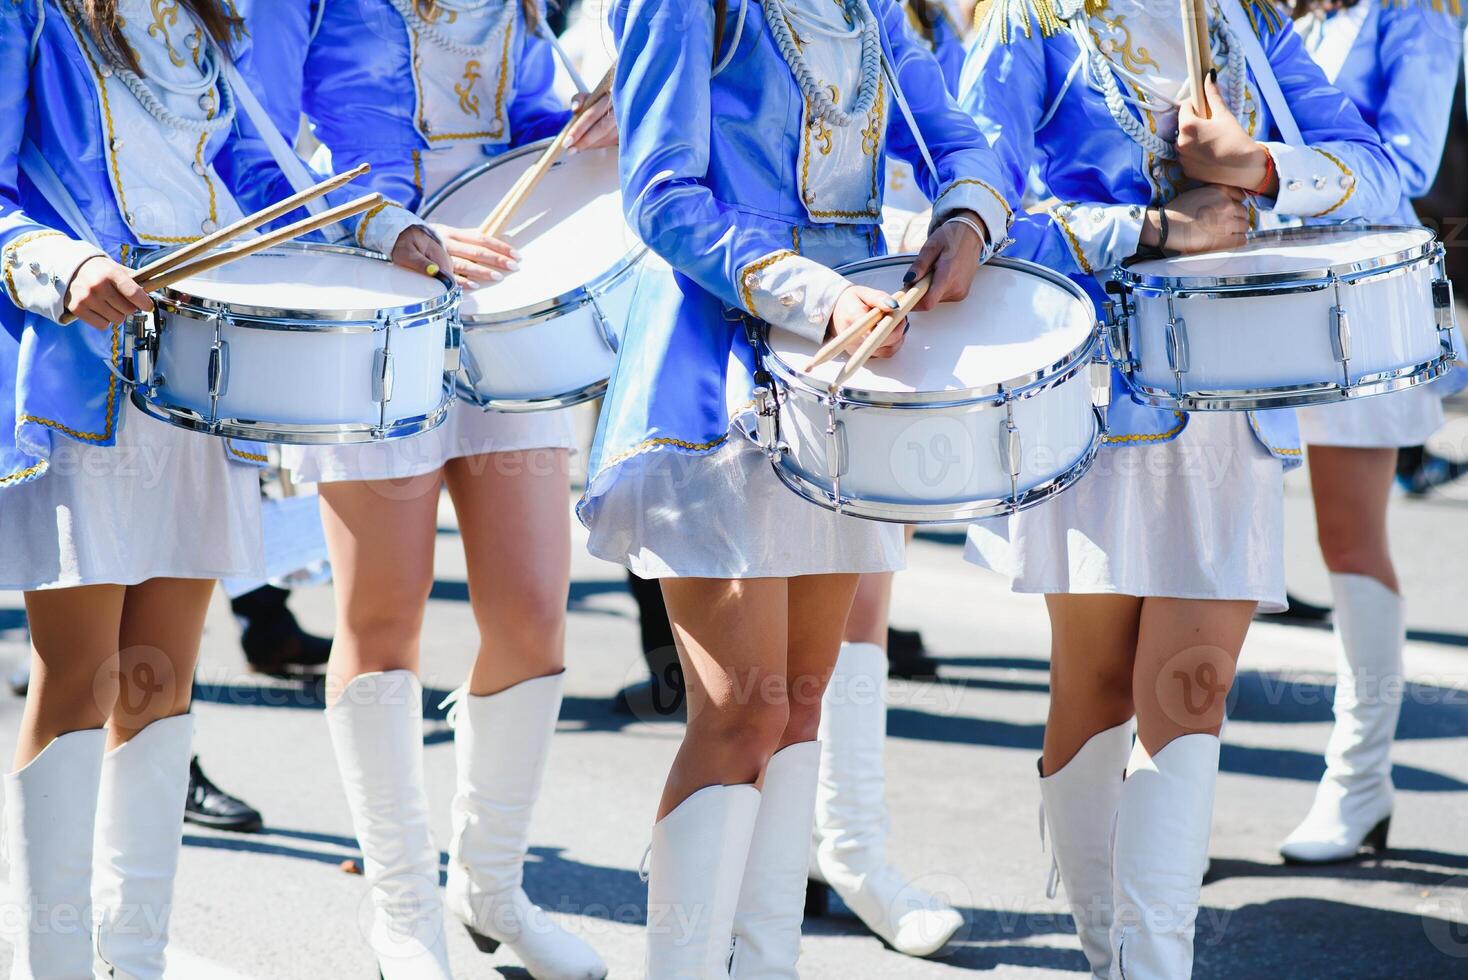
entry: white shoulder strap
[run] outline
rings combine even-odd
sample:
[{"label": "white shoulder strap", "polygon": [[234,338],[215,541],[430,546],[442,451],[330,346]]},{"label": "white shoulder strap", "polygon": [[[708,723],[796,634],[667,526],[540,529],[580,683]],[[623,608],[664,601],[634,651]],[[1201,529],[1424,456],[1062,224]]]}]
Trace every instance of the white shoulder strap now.
[{"label": "white shoulder strap", "polygon": [[1285,142],[1295,146],[1305,146],[1304,140],[1263,48],[1239,0],[1219,0],[1221,12],[1232,28],[1232,32],[1243,46],[1245,58],[1264,99]]},{"label": "white shoulder strap", "polygon": [[578,93],[582,95],[588,94],[589,89],[570,57],[551,28],[546,18],[542,16],[538,20],[537,32],[550,44]]},{"label": "white shoulder strap", "polygon": [[326,6],[328,0],[315,0],[313,17],[308,35],[308,40],[314,40],[319,32],[325,14]]},{"label": "white shoulder strap", "polygon": [[880,58],[883,71],[892,89],[892,94],[902,116],[912,135],[932,178],[936,182],[940,181],[938,169],[899,83],[894,67],[887,53],[887,45],[890,41],[881,20],[881,15],[872,8],[870,0],[866,0],[869,12],[877,21],[880,34],[884,41]]},{"label": "white shoulder strap", "polygon": [[37,146],[27,138],[22,144],[19,153],[20,167],[55,211],[71,228],[73,234],[101,249],[100,241],[73,197]]}]

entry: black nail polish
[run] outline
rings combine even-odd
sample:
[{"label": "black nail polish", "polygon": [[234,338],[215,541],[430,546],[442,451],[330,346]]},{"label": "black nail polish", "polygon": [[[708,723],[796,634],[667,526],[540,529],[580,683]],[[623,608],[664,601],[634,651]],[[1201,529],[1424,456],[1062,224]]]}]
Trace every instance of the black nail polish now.
[{"label": "black nail polish", "polygon": [[916,279],[916,275],[913,270],[909,270],[904,274],[903,281],[904,285],[909,285]]},{"label": "black nail polish", "polygon": [[1212,67],[1209,71],[1209,78],[1216,83],[1217,81],[1217,69]]}]

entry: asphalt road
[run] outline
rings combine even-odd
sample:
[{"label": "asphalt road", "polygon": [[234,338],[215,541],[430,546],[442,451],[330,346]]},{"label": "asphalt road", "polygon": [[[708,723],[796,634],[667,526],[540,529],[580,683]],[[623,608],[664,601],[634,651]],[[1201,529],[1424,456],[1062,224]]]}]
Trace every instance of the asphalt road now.
[{"label": "asphalt road", "polygon": [[[1250,636],[1225,738],[1208,882],[1198,931],[1197,977],[1468,977],[1468,491],[1467,486],[1426,500],[1400,500],[1392,520],[1412,628],[1407,699],[1396,757],[1397,807],[1388,854],[1359,864],[1311,870],[1283,867],[1274,848],[1309,805],[1328,728],[1333,642],[1328,632],[1263,623]],[[812,978],[1046,977],[1080,974],[1084,962],[1064,907],[1043,894],[1049,862],[1038,841],[1035,769],[1047,699],[1047,628],[1040,600],[1010,596],[996,578],[965,565],[952,541],[927,537],[918,540],[897,589],[896,620],[920,628],[943,664],[935,682],[895,683],[888,750],[895,862],[953,898],[968,920],[960,939],[934,961],[912,961],[889,951],[846,916],[808,923],[802,974]],[[216,781],[261,807],[269,824],[263,834],[237,836],[188,828],[177,892],[171,976],[188,980],[366,980],[377,975],[359,928],[365,914],[363,880],[340,869],[357,852],[320,710],[320,691],[245,673],[233,621],[219,596],[208,623],[197,704],[199,753]],[[611,713],[610,695],[640,673],[634,607],[618,569],[583,555],[578,538],[571,603],[567,698],[534,831],[527,890],[602,950],[617,978],[640,974],[644,889],[637,872],[660,784],[680,735],[676,724],[638,722]],[[425,649],[427,686],[444,693],[462,681],[477,646],[452,516],[445,507]],[[1295,590],[1317,599],[1326,597],[1304,482],[1292,477],[1288,497],[1289,573]],[[446,843],[453,768],[451,737],[440,711],[425,730],[428,783],[438,841]],[[459,977],[524,976],[509,955],[482,957],[460,931],[449,932]],[[0,596],[0,667],[8,668],[26,652],[19,596]],[[327,588],[300,591],[293,604],[308,627],[329,632],[332,610]],[[20,701],[0,695],[0,753],[9,758]],[[1468,445],[1468,422],[1458,422],[1441,439],[1451,449]]]}]

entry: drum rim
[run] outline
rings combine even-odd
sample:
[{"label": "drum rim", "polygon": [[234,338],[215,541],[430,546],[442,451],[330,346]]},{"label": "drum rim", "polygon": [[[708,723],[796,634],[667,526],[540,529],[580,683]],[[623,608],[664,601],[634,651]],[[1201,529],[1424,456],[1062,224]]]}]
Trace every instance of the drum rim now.
[{"label": "drum rim", "polygon": [[1128,290],[1155,292],[1208,292],[1214,290],[1226,291],[1241,287],[1306,286],[1336,279],[1345,282],[1404,266],[1433,257],[1439,240],[1431,230],[1421,226],[1374,224],[1343,224],[1339,225],[1306,225],[1249,232],[1246,243],[1270,240],[1286,242],[1292,239],[1310,237],[1328,229],[1341,229],[1354,232],[1405,233],[1424,233],[1428,237],[1422,244],[1374,258],[1320,267],[1298,272],[1224,276],[1171,276],[1143,274],[1124,264],[1118,268],[1115,276]]},{"label": "drum rim", "polygon": [[450,382],[445,380],[439,404],[427,414],[413,415],[390,421],[384,426],[359,423],[285,423],[220,419],[211,422],[194,410],[150,400],[143,386],[133,388],[129,397],[135,407],[156,420],[184,429],[213,436],[282,445],[323,446],[369,444],[393,441],[433,430],[443,423],[456,399]]},{"label": "drum rim", "polygon": [[1455,352],[1447,351],[1429,361],[1365,375],[1349,386],[1328,382],[1254,389],[1226,389],[1213,392],[1189,391],[1180,396],[1174,391],[1143,385],[1132,375],[1126,376],[1134,400],[1145,406],[1191,412],[1232,412],[1321,406],[1401,391],[1430,383],[1452,371],[1456,358]]},{"label": "drum rim", "polygon": [[[915,391],[911,392],[876,391],[848,386],[842,388],[836,397],[838,403],[883,408],[930,407],[954,407],[1026,397],[1067,379],[1095,358],[1101,338],[1101,324],[1095,314],[1095,303],[1077,283],[1055,271],[1023,259],[996,257],[983,265],[1031,274],[1063,289],[1084,305],[1092,318],[1092,327],[1083,343],[1071,350],[1060,360],[1031,372],[987,385],[942,392]],[[829,387],[789,364],[769,346],[767,329],[760,333],[758,352],[763,363],[790,388],[795,388],[825,398],[829,396]],[[857,261],[840,266],[835,271],[842,274],[856,273],[913,261],[917,253],[897,253]]]},{"label": "drum rim", "polygon": [[808,501],[836,513],[886,523],[922,525],[960,523],[1013,514],[1041,504],[1068,490],[1089,473],[1104,444],[1108,430],[1105,410],[1093,404],[1091,408],[1096,426],[1091,441],[1078,460],[1063,472],[1020,493],[1017,499],[987,498],[962,504],[909,504],[878,502],[843,496],[839,503],[833,500],[830,489],[781,465],[779,458],[770,461],[776,475],[786,487]]},{"label": "drum rim", "polygon": [[[649,250],[646,244],[638,240],[636,245],[610,268],[582,285],[546,300],[507,310],[490,313],[460,313],[460,319],[465,330],[500,326],[503,330],[533,325],[522,321],[538,321],[571,311],[587,304],[591,293],[602,294],[643,260]],[[453,178],[424,202],[418,213],[425,221],[431,220],[434,211],[453,194],[485,173],[525,156],[540,153],[554,141],[554,137],[528,144],[486,160]]]},{"label": "drum rim", "polygon": [[[383,329],[391,322],[420,317],[431,317],[456,310],[461,300],[461,288],[447,273],[441,272],[433,277],[447,290],[441,297],[397,307],[340,310],[296,309],[250,304],[236,304],[194,295],[171,285],[156,291],[155,296],[168,310],[201,313],[205,318],[222,313],[243,327],[254,321],[265,329],[315,331]],[[260,251],[261,255],[288,253],[345,255],[385,262],[391,261],[380,253],[358,247],[314,242],[291,241]],[[141,266],[145,257],[151,260],[185,246],[177,246],[155,251],[135,253],[132,260],[135,268]]]}]

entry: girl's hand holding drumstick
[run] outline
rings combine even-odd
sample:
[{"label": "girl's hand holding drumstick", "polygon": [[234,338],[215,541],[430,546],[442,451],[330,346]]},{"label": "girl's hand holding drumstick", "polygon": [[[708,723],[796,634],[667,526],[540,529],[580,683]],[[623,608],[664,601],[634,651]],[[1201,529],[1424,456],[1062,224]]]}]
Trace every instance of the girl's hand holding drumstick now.
[{"label": "girl's hand holding drumstick", "polygon": [[98,331],[107,331],[136,312],[151,312],[153,303],[146,290],[135,281],[136,272],[100,254],[83,262],[74,275],[65,298],[65,308],[70,315]]}]

